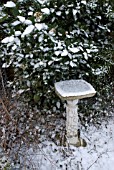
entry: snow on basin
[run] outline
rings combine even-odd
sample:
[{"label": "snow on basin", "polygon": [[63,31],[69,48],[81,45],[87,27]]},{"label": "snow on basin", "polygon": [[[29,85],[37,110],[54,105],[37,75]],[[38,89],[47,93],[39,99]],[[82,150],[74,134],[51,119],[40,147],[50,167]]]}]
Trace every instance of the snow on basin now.
[{"label": "snow on basin", "polygon": [[59,97],[65,100],[69,100],[67,99],[71,100],[80,99],[88,97],[90,97],[94,96],[96,92],[95,90],[90,83],[89,83],[84,80],[80,79],[78,80],[69,80],[57,82],[55,84],[55,90]]}]

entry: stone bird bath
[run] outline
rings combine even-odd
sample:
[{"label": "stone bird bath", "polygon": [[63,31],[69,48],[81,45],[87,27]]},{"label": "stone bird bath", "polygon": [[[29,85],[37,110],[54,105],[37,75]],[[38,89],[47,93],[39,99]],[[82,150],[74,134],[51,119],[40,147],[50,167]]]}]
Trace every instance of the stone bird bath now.
[{"label": "stone bird bath", "polygon": [[69,144],[79,147],[80,146],[82,146],[81,141],[80,143],[81,139],[79,138],[78,131],[78,100],[81,99],[94,96],[96,92],[92,85],[85,81],[85,80],[80,79],[78,80],[69,80],[57,82],[53,85],[55,85],[55,91],[58,96],[63,100],[65,100],[67,101],[66,112],[66,126],[67,140]]}]

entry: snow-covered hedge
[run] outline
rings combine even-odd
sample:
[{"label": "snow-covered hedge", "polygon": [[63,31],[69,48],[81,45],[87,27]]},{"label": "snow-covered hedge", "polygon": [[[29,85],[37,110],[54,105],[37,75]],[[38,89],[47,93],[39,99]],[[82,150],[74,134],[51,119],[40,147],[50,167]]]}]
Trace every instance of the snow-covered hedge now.
[{"label": "snow-covered hedge", "polygon": [[[98,91],[103,84],[102,78],[107,75],[110,67],[111,59],[107,52],[112,49],[109,35],[111,30],[111,14],[112,10],[108,2],[101,2],[97,0],[93,1],[80,0],[58,0],[50,1],[33,0],[35,1],[27,0],[19,0],[15,3],[9,0],[1,9],[1,14],[0,21],[4,30],[5,37],[2,39],[0,57],[4,61],[3,67],[13,65],[15,69],[15,86],[24,91],[27,96],[26,100],[32,104],[36,103],[41,108],[49,109],[52,107],[55,112],[56,108],[55,106],[56,99],[54,89],[54,82],[67,79],[75,79],[82,78],[90,82]],[[59,104],[57,104],[58,108]]]}]

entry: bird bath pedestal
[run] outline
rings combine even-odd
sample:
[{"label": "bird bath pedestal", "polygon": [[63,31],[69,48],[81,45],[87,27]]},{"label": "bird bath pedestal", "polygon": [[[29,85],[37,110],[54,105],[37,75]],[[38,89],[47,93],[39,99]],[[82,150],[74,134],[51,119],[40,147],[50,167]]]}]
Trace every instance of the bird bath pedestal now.
[{"label": "bird bath pedestal", "polygon": [[83,98],[90,97],[94,96],[96,92],[92,85],[83,80],[67,80],[65,81],[56,82],[55,85],[55,89],[56,93],[62,100],[66,100],[67,101],[66,112],[66,124],[67,140],[69,144],[77,146],[81,146],[79,140],[80,140],[78,136],[78,105],[78,100]]}]

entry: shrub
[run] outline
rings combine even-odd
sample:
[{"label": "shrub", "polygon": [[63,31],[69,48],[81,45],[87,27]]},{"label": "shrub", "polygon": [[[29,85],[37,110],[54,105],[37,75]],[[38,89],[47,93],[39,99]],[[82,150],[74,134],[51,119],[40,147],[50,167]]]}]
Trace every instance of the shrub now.
[{"label": "shrub", "polygon": [[[23,90],[23,94],[26,96],[24,100],[33,106],[36,105],[42,110],[55,109],[57,98],[54,92],[54,82],[62,80],[82,78],[90,82],[98,92],[98,96],[104,86],[109,86],[110,82],[107,76],[111,77],[109,74],[112,58],[110,53],[108,52],[112,50],[112,46],[110,32],[112,32],[112,8],[109,1],[103,1],[96,0],[96,1],[74,0],[76,1],[64,0],[44,1],[18,0],[15,4],[12,1],[13,7],[9,7],[7,3],[2,8],[3,13],[0,22],[6,36],[2,41],[1,48],[1,59],[5,62],[7,66],[13,65],[15,69],[15,78],[14,83],[16,88]],[[107,91],[107,88],[103,89]]]}]

